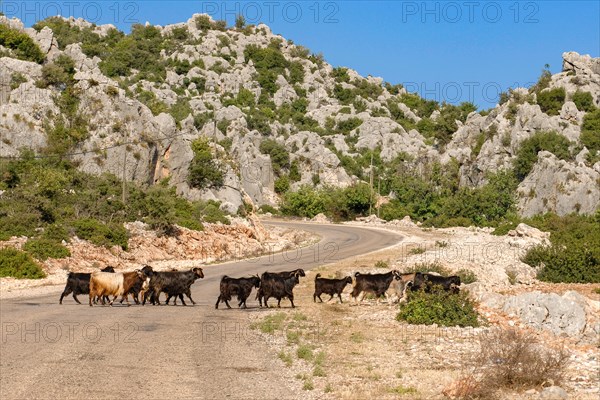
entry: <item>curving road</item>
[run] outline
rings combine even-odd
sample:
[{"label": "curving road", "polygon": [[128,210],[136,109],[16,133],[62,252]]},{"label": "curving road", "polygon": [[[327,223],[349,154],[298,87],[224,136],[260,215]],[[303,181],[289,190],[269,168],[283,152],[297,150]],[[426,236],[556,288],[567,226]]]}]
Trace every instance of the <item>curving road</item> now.
[{"label": "curving road", "polygon": [[[275,399],[296,398],[268,355],[264,343],[248,340],[252,334],[248,329],[248,313],[261,312],[254,299],[254,291],[250,298],[248,310],[214,310],[221,275],[240,276],[257,273],[302,268],[307,269],[385,248],[401,241],[400,235],[385,231],[339,225],[273,222],[273,224],[311,231],[321,236],[321,241],[313,246],[254,259],[204,267],[205,278],[196,282],[192,289],[196,307],[149,306],[115,307],[88,307],[86,295],[79,297],[84,305],[77,305],[70,296],[58,305],[61,288],[51,295],[0,301],[0,399],[140,398],[155,399],[177,398],[212,399],[271,398]],[[296,303],[299,308],[309,299],[297,298]],[[288,307],[290,302],[283,300],[281,305]]]}]

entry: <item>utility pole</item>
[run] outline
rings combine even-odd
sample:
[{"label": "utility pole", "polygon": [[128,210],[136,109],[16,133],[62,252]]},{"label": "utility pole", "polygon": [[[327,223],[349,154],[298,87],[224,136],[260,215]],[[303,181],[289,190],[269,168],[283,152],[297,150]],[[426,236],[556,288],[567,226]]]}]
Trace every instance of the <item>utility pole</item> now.
[{"label": "utility pole", "polygon": [[125,146],[124,149],[124,157],[122,175],[122,202],[125,206],[126,202],[126,172],[127,152],[127,146]]},{"label": "utility pole", "polygon": [[379,176],[378,179],[378,193],[377,212],[377,216],[379,219],[380,215],[380,205],[379,198],[381,194],[380,190],[381,184],[381,176]]},{"label": "utility pole", "polygon": [[373,192],[373,177],[374,179],[373,172],[373,153],[371,153],[370,168],[370,198],[369,211],[369,215],[373,214],[372,213]]}]

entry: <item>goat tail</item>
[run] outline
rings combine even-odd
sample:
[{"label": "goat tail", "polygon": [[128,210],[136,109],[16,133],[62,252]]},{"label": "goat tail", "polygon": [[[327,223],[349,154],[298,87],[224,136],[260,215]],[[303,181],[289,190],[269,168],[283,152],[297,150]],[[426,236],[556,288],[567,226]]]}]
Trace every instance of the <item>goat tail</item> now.
[{"label": "goat tail", "polygon": [[315,277],[315,281],[322,276],[321,275],[320,273],[319,273],[317,273]]}]

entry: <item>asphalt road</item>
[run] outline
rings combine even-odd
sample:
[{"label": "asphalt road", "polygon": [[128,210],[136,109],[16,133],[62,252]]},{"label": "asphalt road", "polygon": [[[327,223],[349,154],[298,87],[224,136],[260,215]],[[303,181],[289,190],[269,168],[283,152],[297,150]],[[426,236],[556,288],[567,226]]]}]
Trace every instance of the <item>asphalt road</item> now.
[{"label": "asphalt road", "polygon": [[[205,278],[196,282],[191,291],[197,306],[143,306],[88,307],[86,296],[79,296],[82,305],[77,305],[69,295],[61,305],[57,304],[62,288],[51,295],[0,301],[0,399],[140,398],[155,399],[193,398],[198,399],[269,399],[298,398],[283,379],[263,342],[248,339],[254,334],[249,331],[248,313],[265,312],[257,307],[253,292],[248,301],[249,310],[214,310],[214,304],[218,295],[220,277],[225,274],[236,277],[257,273],[303,268],[307,269],[388,247],[400,241],[402,236],[390,232],[339,225],[325,225],[279,222],[275,224],[316,232],[323,239],[313,246],[277,254],[262,256],[256,259],[204,267]],[[312,299],[296,297],[297,308]],[[282,307],[289,307],[289,301],[282,300]]]}]

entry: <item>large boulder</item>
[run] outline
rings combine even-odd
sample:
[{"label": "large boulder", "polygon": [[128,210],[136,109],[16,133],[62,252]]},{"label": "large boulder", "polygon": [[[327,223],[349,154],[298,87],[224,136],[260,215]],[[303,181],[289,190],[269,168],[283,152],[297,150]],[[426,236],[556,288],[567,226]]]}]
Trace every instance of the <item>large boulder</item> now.
[{"label": "large boulder", "polygon": [[585,309],[586,299],[581,295],[575,292],[570,292],[562,297],[555,293],[542,293],[538,291],[534,291],[507,298],[503,308],[504,312],[518,316],[525,324],[537,329],[542,329],[547,330],[558,336],[578,337],[582,335],[586,327],[587,322]]},{"label": "large boulder", "polygon": [[528,217],[541,213],[554,212],[560,215],[566,215],[575,212],[591,214],[600,206],[600,171],[595,168],[558,159],[553,153],[543,151],[538,154],[538,160],[532,171],[518,187],[517,191],[519,195],[518,208],[523,216]]}]

